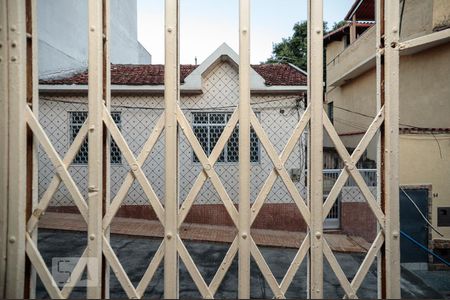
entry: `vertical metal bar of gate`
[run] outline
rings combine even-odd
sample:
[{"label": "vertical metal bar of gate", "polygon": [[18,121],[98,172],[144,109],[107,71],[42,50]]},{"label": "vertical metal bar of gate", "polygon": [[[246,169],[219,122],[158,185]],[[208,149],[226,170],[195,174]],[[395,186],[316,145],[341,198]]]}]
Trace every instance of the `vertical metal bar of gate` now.
[{"label": "vertical metal bar of gate", "polygon": [[[376,36],[376,101],[377,113],[381,109],[384,104],[384,91],[382,87],[382,82],[384,82],[384,44],[383,40],[384,30],[384,0],[376,0],[375,3]],[[384,161],[384,139],[381,134],[377,134],[377,184],[377,199],[381,208],[384,196],[383,193],[384,187],[382,183],[384,183],[384,178],[382,170],[384,169],[384,164],[381,162]],[[382,299],[382,285],[381,283],[383,279],[382,273],[384,262],[384,252],[382,248],[377,255],[377,297]],[[377,223],[377,232],[381,231],[382,229],[381,225]],[[384,124],[381,124],[381,131],[383,131]]]},{"label": "vertical metal bar of gate", "polygon": [[239,93],[240,97],[239,102],[239,196],[239,253],[238,290],[240,299],[250,299],[250,171],[250,114],[251,110],[250,105],[250,0],[240,0],[239,11],[239,88]]},{"label": "vertical metal bar of gate", "polygon": [[[110,0],[103,0],[103,45],[103,92],[105,104],[108,111],[111,112],[111,75],[110,52]],[[103,199],[102,216],[104,216],[110,205],[111,190],[110,181],[111,162],[110,159],[111,136],[103,125]],[[110,299],[110,268],[104,256],[102,256],[102,298]],[[110,227],[108,227],[103,234],[109,242],[110,236]]]},{"label": "vertical metal bar of gate", "polygon": [[310,297],[314,299],[319,299],[323,298],[323,223],[322,219],[323,197],[323,0],[308,0],[308,10],[309,14],[308,19],[309,24],[308,29],[308,40],[310,44],[308,48],[308,73],[310,78],[309,83],[310,83],[308,99],[311,106],[311,126],[310,149],[309,153],[311,162],[309,175],[310,177],[310,201],[309,201],[311,213],[310,227],[311,237],[310,264],[309,268],[310,272],[310,284],[309,289]]},{"label": "vertical metal bar of gate", "polygon": [[400,298],[400,245],[399,204],[399,106],[399,65],[400,61],[399,52],[399,25],[400,6],[399,1],[384,1],[384,10],[385,24],[384,28],[385,42],[385,52],[384,56],[385,62],[384,102],[386,114],[384,130],[384,143],[385,149],[384,160],[385,164],[384,171],[384,211],[386,216],[385,233],[385,260],[383,288],[385,292],[384,298]]},{"label": "vertical metal bar of gate", "polygon": [[7,2],[8,24],[8,43],[7,45],[9,53],[8,57],[9,65],[8,69],[9,123],[9,145],[8,186],[8,236],[7,259],[6,294],[6,298],[24,298],[25,248],[25,217],[26,195],[26,140],[25,107],[27,94],[26,75],[26,9],[25,0],[13,0]]},{"label": "vertical metal bar of gate", "polygon": [[[39,83],[38,76],[38,40],[37,17],[37,0],[26,0],[26,8],[27,54],[27,104],[31,106],[34,115],[39,119],[39,91],[38,87]],[[30,129],[28,129],[27,168],[28,172],[27,177],[27,189],[26,220],[28,220],[38,203],[38,178],[39,144],[37,140]],[[28,290],[25,290],[25,296],[31,298],[35,298],[36,286],[36,272],[30,261],[27,260],[25,279],[25,288],[28,283]],[[37,246],[38,238],[38,230],[36,229],[31,233],[31,237]]]},{"label": "vertical metal bar of gate", "polygon": [[0,0],[0,141],[1,139],[0,148],[0,208],[1,206],[0,213],[0,297],[4,297],[5,288],[7,237],[7,215],[8,200],[7,196],[8,174],[8,56],[7,33],[7,11],[6,0]]},{"label": "vertical metal bar of gate", "polygon": [[177,224],[178,206],[178,196],[177,181],[178,170],[177,163],[178,159],[177,152],[177,116],[176,114],[179,96],[179,8],[179,0],[166,0],[165,5],[165,111],[165,193],[165,224],[163,224],[165,229],[165,247],[164,270],[164,294],[165,298],[170,299],[178,298],[178,259],[177,250],[178,228]]},{"label": "vertical metal bar of gate", "polygon": [[88,179],[88,256],[87,266],[88,278],[97,284],[87,286],[87,294],[88,298],[101,298],[102,252],[102,221],[103,179],[102,175],[103,167],[103,124],[102,120],[103,102],[103,11],[103,5],[102,1],[94,0],[89,0],[89,10],[88,14],[89,18],[89,76],[88,83],[89,87],[88,96],[88,109],[89,107],[88,122],[89,129],[88,138],[88,170],[89,174]]}]

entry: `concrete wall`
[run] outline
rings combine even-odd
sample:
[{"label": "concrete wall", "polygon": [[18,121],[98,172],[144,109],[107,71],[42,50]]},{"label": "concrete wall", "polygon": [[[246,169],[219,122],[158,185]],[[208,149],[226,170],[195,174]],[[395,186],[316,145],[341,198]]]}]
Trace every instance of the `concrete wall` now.
[{"label": "concrete wall", "polygon": [[428,34],[432,32],[433,16],[433,0],[408,0],[403,2],[405,3],[401,26],[401,31],[400,36],[401,40],[406,40],[422,36]]},{"label": "concrete wall", "polygon": [[[38,0],[39,62],[39,74],[41,78],[45,78],[58,76],[79,71],[87,67],[88,43],[88,11],[87,0]],[[151,56],[137,40],[137,0],[111,0],[111,63],[128,63],[132,64],[143,63],[151,63]]]},{"label": "concrete wall", "polygon": [[343,41],[342,40],[340,41],[334,41],[329,43],[326,47],[326,63],[329,64],[342,52],[345,50],[345,46]]},{"label": "concrete wall", "polygon": [[450,27],[450,1],[446,0],[434,0],[433,15],[433,31],[441,30]]}]

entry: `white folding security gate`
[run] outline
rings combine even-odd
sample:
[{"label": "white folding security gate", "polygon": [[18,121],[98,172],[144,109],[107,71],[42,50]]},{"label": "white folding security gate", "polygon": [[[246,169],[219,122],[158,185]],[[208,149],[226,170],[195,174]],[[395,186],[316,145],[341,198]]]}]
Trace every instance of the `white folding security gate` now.
[{"label": "white folding security gate", "polygon": [[[308,294],[310,298],[323,298],[324,256],[337,277],[348,298],[356,298],[358,290],[376,257],[378,262],[379,298],[400,298],[398,177],[399,67],[399,1],[377,0],[377,95],[378,113],[364,137],[353,153],[348,153],[323,108],[323,0],[308,0],[308,106],[280,154],[269,139],[250,105],[250,0],[240,0],[239,56],[240,101],[210,156],[206,155],[179,105],[180,92],[179,35],[179,0],[165,0],[165,109],[139,156],[134,155],[110,115],[109,0],[89,0],[89,117],[65,156],[60,158],[39,122],[38,107],[36,0],[0,0],[0,88],[1,137],[0,157],[2,165],[0,178],[1,228],[0,295],[9,298],[34,297],[35,276],[39,276],[51,298],[67,298],[85,270],[95,283],[87,287],[88,298],[108,297],[110,267],[130,298],[141,298],[160,264],[164,261],[164,298],[178,298],[179,258],[183,262],[203,298],[213,298],[228,270],[234,257],[238,256],[238,298],[250,298],[250,262],[253,257],[276,298],[283,298],[302,262],[308,261]],[[108,235],[111,223],[134,180],[139,182],[164,229],[164,239],[137,287],[133,285],[111,246]],[[179,229],[207,178],[211,180],[238,232],[211,283],[206,283],[180,237]],[[58,288],[37,247],[37,226],[60,182],[64,183],[87,225],[87,247],[63,289]],[[282,281],[278,282],[251,235],[250,228],[260,211],[264,201],[278,177],[284,182],[308,227],[307,235]],[[348,280],[323,234],[324,221],[349,177],[357,184],[378,221],[378,234],[353,279]],[[239,124],[239,208],[235,207],[216,172],[214,166],[238,122]],[[187,138],[203,168],[182,206],[178,206],[178,131],[178,125]],[[309,148],[308,196],[304,200],[289,175],[284,164],[308,125],[310,129]],[[250,203],[250,128],[254,129],[274,166],[254,203]],[[165,206],[162,205],[141,167],[163,131],[165,138]],[[323,202],[323,142],[324,130],[328,133],[345,165],[334,186]],[[114,139],[131,169],[113,201],[108,198],[108,150],[110,138]],[[372,139],[378,139],[379,167],[379,196],[374,197],[355,165]],[[89,142],[89,173],[88,198],[84,199],[68,170],[86,136]],[[36,153],[38,145],[45,151],[57,172],[40,200],[36,191]]]}]

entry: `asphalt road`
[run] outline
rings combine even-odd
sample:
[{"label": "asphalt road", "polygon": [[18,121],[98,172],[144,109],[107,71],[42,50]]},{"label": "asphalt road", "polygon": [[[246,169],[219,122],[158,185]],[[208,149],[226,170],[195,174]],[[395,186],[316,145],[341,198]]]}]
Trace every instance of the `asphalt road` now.
[{"label": "asphalt road", "polygon": [[[111,237],[111,243],[114,250],[133,284],[137,286],[155,252],[160,244],[160,240],[115,235]],[[61,257],[79,257],[85,248],[87,242],[85,233],[42,230],[39,233],[39,248],[48,267],[52,272],[52,258]],[[208,284],[213,277],[230,245],[213,243],[185,242],[186,246],[197,266]],[[402,298],[443,298],[443,295],[435,290],[415,273],[402,269],[401,285],[402,289]],[[277,280],[281,281],[296,253],[295,249],[262,248],[261,251]],[[251,298],[273,298],[270,288],[255,263],[252,259],[251,268]],[[215,298],[237,298],[237,259],[235,259],[217,293]],[[343,298],[344,292],[325,259],[324,274],[324,298]],[[180,277],[179,284],[180,298],[201,298],[183,263],[180,260]],[[287,298],[306,298],[306,264],[303,263],[296,275],[291,286],[286,295]],[[336,257],[348,278],[352,279],[364,257],[357,254],[337,253]],[[358,292],[358,298],[377,298],[376,264],[373,265]],[[161,264],[147,290],[144,298],[163,298],[163,264]],[[127,296],[112,272],[110,284],[111,298],[126,298]],[[86,287],[76,287],[70,298],[78,299],[86,297]],[[37,298],[49,298],[41,282],[38,281]]]}]

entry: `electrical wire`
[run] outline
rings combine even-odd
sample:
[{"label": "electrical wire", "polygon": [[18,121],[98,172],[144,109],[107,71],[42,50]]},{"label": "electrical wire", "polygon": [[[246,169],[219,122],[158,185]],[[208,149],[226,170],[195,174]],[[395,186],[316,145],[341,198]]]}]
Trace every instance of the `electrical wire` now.
[{"label": "electrical wire", "polygon": [[401,236],[407,239],[417,246],[422,250],[430,254],[446,265],[450,267],[450,263],[440,256],[433,251],[429,249],[420,243],[412,237],[403,231],[401,230],[400,232]]},{"label": "electrical wire", "polygon": [[[355,114],[368,118],[372,119],[376,117],[374,116],[373,116],[361,113],[337,106],[334,105],[335,108],[351,113]],[[436,136],[433,132],[429,132],[431,133],[424,133],[426,134],[430,134],[435,140],[438,147],[439,152],[441,160],[443,159],[442,149],[439,141]],[[400,125],[414,129],[422,129],[426,130],[427,128],[409,124],[399,123],[399,125]],[[363,128],[366,130],[367,130],[367,128]]]},{"label": "electrical wire", "polygon": [[[275,100],[270,100],[255,102],[251,103],[252,106],[256,106],[266,104],[285,101],[297,101],[299,98],[299,96],[286,96],[284,97],[279,97]],[[75,101],[65,99],[50,97],[40,96],[40,100],[44,100],[48,101],[65,103],[70,104],[78,104],[87,105],[87,102]],[[111,107],[117,107],[129,109],[157,110],[163,110],[166,108],[162,107],[136,106],[113,104],[112,103]],[[182,108],[183,110],[194,111],[206,110],[223,109],[235,109],[238,105],[230,105],[226,106],[216,106],[196,108]],[[292,105],[287,105],[281,106],[283,105],[269,107],[265,108],[258,108],[261,109],[280,109],[284,108],[286,109],[291,108],[295,108],[297,104],[295,103]]]},{"label": "electrical wire", "polygon": [[400,188],[400,189],[410,201],[414,206],[421,216],[425,221],[436,233],[442,237],[444,237],[444,235],[439,232],[428,220],[423,214],[415,202],[406,191],[402,188]]}]

